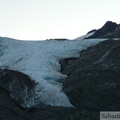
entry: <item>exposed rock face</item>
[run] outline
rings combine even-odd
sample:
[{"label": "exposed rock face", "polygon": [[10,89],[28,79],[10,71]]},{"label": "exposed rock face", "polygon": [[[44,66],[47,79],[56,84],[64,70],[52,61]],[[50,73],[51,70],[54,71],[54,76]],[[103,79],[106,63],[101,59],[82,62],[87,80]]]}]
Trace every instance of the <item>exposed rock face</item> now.
[{"label": "exposed rock face", "polygon": [[23,110],[18,106],[17,107],[17,103],[16,105],[13,99],[11,99],[11,98],[8,91],[7,92],[4,88],[0,87],[0,120],[27,120],[28,116],[27,112]]},{"label": "exposed rock face", "polygon": [[34,91],[35,83],[34,81],[30,81],[32,80],[26,75],[22,73],[17,71],[10,70],[4,69],[6,70],[0,70],[0,87],[2,87],[6,90],[9,91],[11,98],[14,98],[12,99],[16,100],[17,104],[19,104],[19,105],[24,107],[28,107],[35,101],[32,101],[32,97],[34,96]]},{"label": "exposed rock face", "polygon": [[105,38],[120,38],[120,24],[114,31],[103,36]]},{"label": "exposed rock face", "polygon": [[116,32],[116,29],[120,26],[114,22],[108,21],[102,26],[104,27],[99,28],[101,29],[96,30],[94,34],[91,36],[87,38],[112,38],[110,37],[114,38],[117,37],[117,39],[120,35],[120,30],[118,33],[118,29]]},{"label": "exposed rock face", "polygon": [[101,43],[93,47],[88,48],[88,49],[81,52],[79,58],[70,60],[62,60],[61,63],[63,65],[62,70],[62,72],[68,75],[67,79],[63,81],[64,86],[64,90],[69,97],[73,105],[77,108],[81,108],[92,111],[101,111],[108,110],[106,111],[115,110],[119,110],[120,108],[120,58],[120,40],[116,41],[110,40],[102,42]]}]

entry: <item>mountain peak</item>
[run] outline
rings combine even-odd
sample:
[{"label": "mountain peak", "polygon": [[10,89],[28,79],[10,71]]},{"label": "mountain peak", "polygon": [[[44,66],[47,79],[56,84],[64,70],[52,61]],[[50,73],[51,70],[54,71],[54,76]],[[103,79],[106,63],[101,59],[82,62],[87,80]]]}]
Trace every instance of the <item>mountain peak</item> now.
[{"label": "mountain peak", "polygon": [[[106,35],[110,33],[114,32],[119,25],[119,24],[116,23],[111,21],[107,21],[100,29],[96,30],[94,34],[88,38],[104,38],[105,36],[108,37]],[[114,36],[113,35],[113,37],[114,37]]]},{"label": "mountain peak", "polygon": [[108,29],[110,28],[111,30],[109,31],[111,31],[117,27],[118,27],[118,24],[114,22],[110,21],[107,21],[103,26],[101,29],[103,28]]}]

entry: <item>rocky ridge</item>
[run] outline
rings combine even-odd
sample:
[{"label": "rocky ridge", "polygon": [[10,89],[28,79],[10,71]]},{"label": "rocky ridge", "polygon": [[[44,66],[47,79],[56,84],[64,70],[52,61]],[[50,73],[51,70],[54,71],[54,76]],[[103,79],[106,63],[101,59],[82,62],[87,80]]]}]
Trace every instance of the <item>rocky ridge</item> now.
[{"label": "rocky ridge", "polygon": [[120,38],[120,24],[114,23],[116,22],[108,21],[99,29],[97,30],[91,30],[94,31],[94,34],[91,36],[86,39],[93,38]]}]

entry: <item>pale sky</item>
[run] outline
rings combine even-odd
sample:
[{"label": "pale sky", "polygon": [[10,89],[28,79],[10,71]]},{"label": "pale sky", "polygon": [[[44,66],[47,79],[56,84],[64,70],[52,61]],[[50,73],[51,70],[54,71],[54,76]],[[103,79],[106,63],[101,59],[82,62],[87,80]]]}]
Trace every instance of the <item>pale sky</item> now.
[{"label": "pale sky", "polygon": [[9,37],[17,39],[26,40],[43,40],[53,38],[64,38],[73,39],[85,34],[89,31],[93,29],[97,29],[101,27],[106,21],[110,20],[117,23],[120,23],[120,0],[0,0],[0,36],[5,37]]}]

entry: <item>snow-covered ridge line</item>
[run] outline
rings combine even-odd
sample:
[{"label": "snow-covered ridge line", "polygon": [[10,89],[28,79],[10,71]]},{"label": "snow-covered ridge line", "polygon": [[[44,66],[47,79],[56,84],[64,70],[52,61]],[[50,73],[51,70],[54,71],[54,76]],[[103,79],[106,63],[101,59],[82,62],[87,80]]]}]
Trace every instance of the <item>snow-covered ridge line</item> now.
[{"label": "snow-covered ridge line", "polygon": [[[39,98],[37,102],[39,103],[39,101],[47,105],[57,106],[72,107],[73,107],[68,98],[62,90],[62,85],[56,81],[59,79],[63,79],[67,76],[60,73],[61,65],[59,64],[59,60],[62,59],[68,58],[79,57],[79,55],[80,51],[85,49],[98,43],[105,40],[106,39],[82,39],[80,38],[76,40],[70,40],[72,41],[67,40],[63,41],[58,41],[54,40],[48,41],[22,41],[5,38],[4,39],[0,39],[0,50],[1,48],[0,55],[0,69],[5,69],[5,68],[22,72],[28,75],[39,84],[36,87],[36,95],[35,97]],[[38,103],[31,103],[32,105]]]}]

